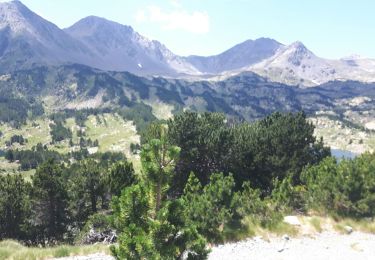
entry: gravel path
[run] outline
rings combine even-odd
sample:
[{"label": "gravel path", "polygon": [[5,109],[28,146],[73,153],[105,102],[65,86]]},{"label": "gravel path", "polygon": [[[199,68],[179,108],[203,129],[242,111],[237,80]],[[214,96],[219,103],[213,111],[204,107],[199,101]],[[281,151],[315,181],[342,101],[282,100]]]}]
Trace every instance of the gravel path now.
[{"label": "gravel path", "polygon": [[[295,238],[290,238],[286,236],[272,238],[268,241],[258,237],[235,243],[230,243],[213,247],[208,259],[211,260],[245,260],[252,259],[266,260],[270,259],[275,260],[302,260],[353,260],[357,259],[364,260],[375,260],[375,234],[370,234],[358,232],[354,232],[348,235],[340,234],[331,231],[308,236],[304,236]],[[100,254],[92,254],[94,255],[58,258],[58,260],[115,260],[111,256]]]},{"label": "gravel path", "polygon": [[375,235],[355,232],[349,235],[344,235],[333,232],[326,232],[309,237],[290,238],[286,237],[280,238],[273,238],[268,242],[259,237],[236,243],[232,243],[218,246],[213,248],[208,260],[233,260],[258,259],[265,260],[269,259],[276,260],[292,259],[317,260],[351,260],[356,259],[371,260],[375,259]]}]

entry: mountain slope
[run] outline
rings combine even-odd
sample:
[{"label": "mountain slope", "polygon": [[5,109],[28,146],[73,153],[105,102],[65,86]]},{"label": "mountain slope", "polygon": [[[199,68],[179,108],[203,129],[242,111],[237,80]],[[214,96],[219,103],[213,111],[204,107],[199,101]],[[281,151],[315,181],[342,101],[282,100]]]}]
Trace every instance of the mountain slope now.
[{"label": "mountain slope", "polygon": [[257,63],[263,60],[273,56],[276,52],[276,51],[283,45],[272,39],[265,38],[261,38],[256,40],[248,40],[235,46],[224,52],[218,55],[205,57],[199,56],[190,56],[185,59],[188,61],[203,73],[217,74],[225,71],[238,69],[247,66]]},{"label": "mountain slope", "polygon": [[314,86],[335,80],[355,80],[365,82],[375,82],[375,61],[369,60],[346,59],[336,60],[330,60],[319,57],[309,50],[300,42],[295,42],[290,45],[280,47],[278,51],[273,56],[258,63],[242,69],[241,71],[252,71],[268,78],[273,81],[282,82],[287,84],[307,86]]},{"label": "mountain slope", "polygon": [[56,26],[31,11],[19,1],[0,3],[0,68],[13,69],[27,67],[35,63],[40,64],[60,64],[66,62],[81,62],[90,63],[95,59],[89,58],[92,54],[78,41],[74,39]]},{"label": "mountain slope", "polygon": [[87,17],[66,30],[62,30],[53,24],[34,13],[19,1],[0,3],[0,71],[4,72],[39,65],[60,65],[66,63],[78,63],[105,70],[127,71],[142,75],[152,75],[175,76],[182,74],[200,74],[195,68],[181,58],[175,55],[159,42],[151,41],[135,32],[131,27],[126,26],[97,17]]},{"label": "mountain slope", "polygon": [[172,75],[176,76],[181,73],[190,74],[198,74],[199,72],[192,66],[179,57],[174,54],[158,41],[152,41],[142,36],[136,32],[129,26],[122,25],[99,17],[91,16],[78,21],[76,24],[64,30],[74,38],[79,40],[83,43],[100,58],[100,63],[96,67],[107,70],[126,71],[138,74],[145,75],[155,74],[160,75]]}]

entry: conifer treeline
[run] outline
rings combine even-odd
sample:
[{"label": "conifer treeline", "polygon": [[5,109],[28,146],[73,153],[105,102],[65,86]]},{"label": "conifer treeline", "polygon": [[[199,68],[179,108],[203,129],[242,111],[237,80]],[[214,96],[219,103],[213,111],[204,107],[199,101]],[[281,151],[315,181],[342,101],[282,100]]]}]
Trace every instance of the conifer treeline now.
[{"label": "conifer treeline", "polygon": [[177,259],[186,254],[193,259],[204,259],[208,253],[206,246],[208,242],[218,242],[231,238],[237,238],[249,223],[266,227],[271,226],[280,221],[284,210],[306,211],[310,208],[347,216],[363,217],[374,216],[375,159],[373,154],[367,154],[352,161],[343,161],[338,164],[330,155],[330,149],[313,136],[314,126],[307,121],[304,113],[288,114],[275,113],[262,120],[252,123],[238,123],[230,121],[220,114],[184,112],[163,124],[153,123],[143,132],[141,149],[142,173],[136,174],[131,163],[116,155],[77,157],[74,163],[47,159],[41,164],[29,183],[19,175],[0,176],[0,237],[27,240],[37,243],[48,241],[72,243],[80,237],[89,224],[102,225],[116,230],[118,234],[118,246],[112,248],[113,254],[120,259]]}]

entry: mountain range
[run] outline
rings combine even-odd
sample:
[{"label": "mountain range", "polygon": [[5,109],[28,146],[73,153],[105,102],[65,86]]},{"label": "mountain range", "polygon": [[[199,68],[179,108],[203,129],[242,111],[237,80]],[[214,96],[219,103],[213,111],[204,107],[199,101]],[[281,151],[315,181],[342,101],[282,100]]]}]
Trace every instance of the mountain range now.
[{"label": "mountain range", "polygon": [[83,65],[73,64],[72,65],[50,66],[45,66],[13,72],[10,77],[0,77],[0,105],[5,102],[7,108],[11,109],[9,100],[20,99],[27,101],[31,107],[40,104],[52,111],[63,111],[73,109],[80,110],[91,109],[116,113],[120,109],[135,109],[139,118],[145,117],[141,113],[147,106],[148,114],[162,104],[173,107],[173,113],[178,113],[185,109],[192,111],[224,112],[227,116],[250,121],[261,118],[275,111],[286,112],[295,112],[303,110],[309,115],[324,111],[342,116],[347,111],[355,110],[364,113],[373,113],[375,97],[375,83],[363,83],[352,81],[332,81],[313,88],[298,88],[281,83],[271,82],[255,73],[249,72],[239,74],[220,81],[194,81],[179,79],[169,79],[158,77],[148,78],[142,77],[126,72],[106,72]]},{"label": "mountain range", "polygon": [[0,72],[4,73],[44,65],[59,65],[76,63],[107,71],[127,71],[142,76],[159,76],[173,78],[184,78],[196,80],[207,79],[215,80],[227,78],[245,72],[254,72],[271,81],[306,87],[314,86],[335,80],[354,80],[364,82],[375,82],[375,60],[356,57],[350,57],[337,60],[331,60],[318,57],[299,41],[286,46],[272,39],[262,38],[243,42],[220,54],[208,57],[196,56],[183,57],[175,54],[160,42],[148,39],[135,31],[131,27],[107,20],[103,18],[92,16],[82,19],[67,29],[62,29],[31,11],[19,1],[0,3]]}]

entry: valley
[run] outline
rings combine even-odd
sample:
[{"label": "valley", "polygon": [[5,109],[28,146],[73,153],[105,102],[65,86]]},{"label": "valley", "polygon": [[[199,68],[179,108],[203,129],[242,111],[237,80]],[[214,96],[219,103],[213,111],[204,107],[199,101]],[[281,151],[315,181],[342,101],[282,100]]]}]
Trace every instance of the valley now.
[{"label": "valley", "polygon": [[[12,144],[11,149],[30,150],[39,143],[47,146],[50,150],[65,154],[80,150],[78,132],[83,130],[85,139],[98,140],[99,147],[88,147],[88,153],[105,152],[121,152],[134,163],[136,170],[140,169],[139,157],[130,152],[130,144],[140,144],[139,136],[148,123],[159,120],[166,120],[186,109],[201,112],[221,112],[230,117],[233,122],[244,120],[251,121],[260,119],[275,111],[290,112],[304,111],[316,127],[314,135],[318,138],[323,137],[324,142],[332,148],[357,154],[374,151],[375,135],[372,125],[374,121],[375,84],[352,82],[331,82],[318,87],[303,89],[269,81],[255,74],[247,73],[216,82],[204,81],[189,81],[158,78],[144,78],[124,72],[105,72],[80,65],[70,65],[57,67],[42,67],[7,74],[0,83],[0,91],[10,98],[0,100],[0,105],[12,110],[6,113],[13,113],[12,106],[13,102],[23,102],[26,110],[23,117],[10,119],[0,126],[1,133],[0,144],[3,151],[7,150],[6,142],[14,135],[20,135],[28,140],[24,145]],[[52,116],[61,114],[63,118],[63,126],[72,132],[71,138],[56,142],[52,142],[51,132]],[[18,172],[19,165],[2,161],[3,168]],[[30,170],[26,170],[26,176],[30,175]]]}]

